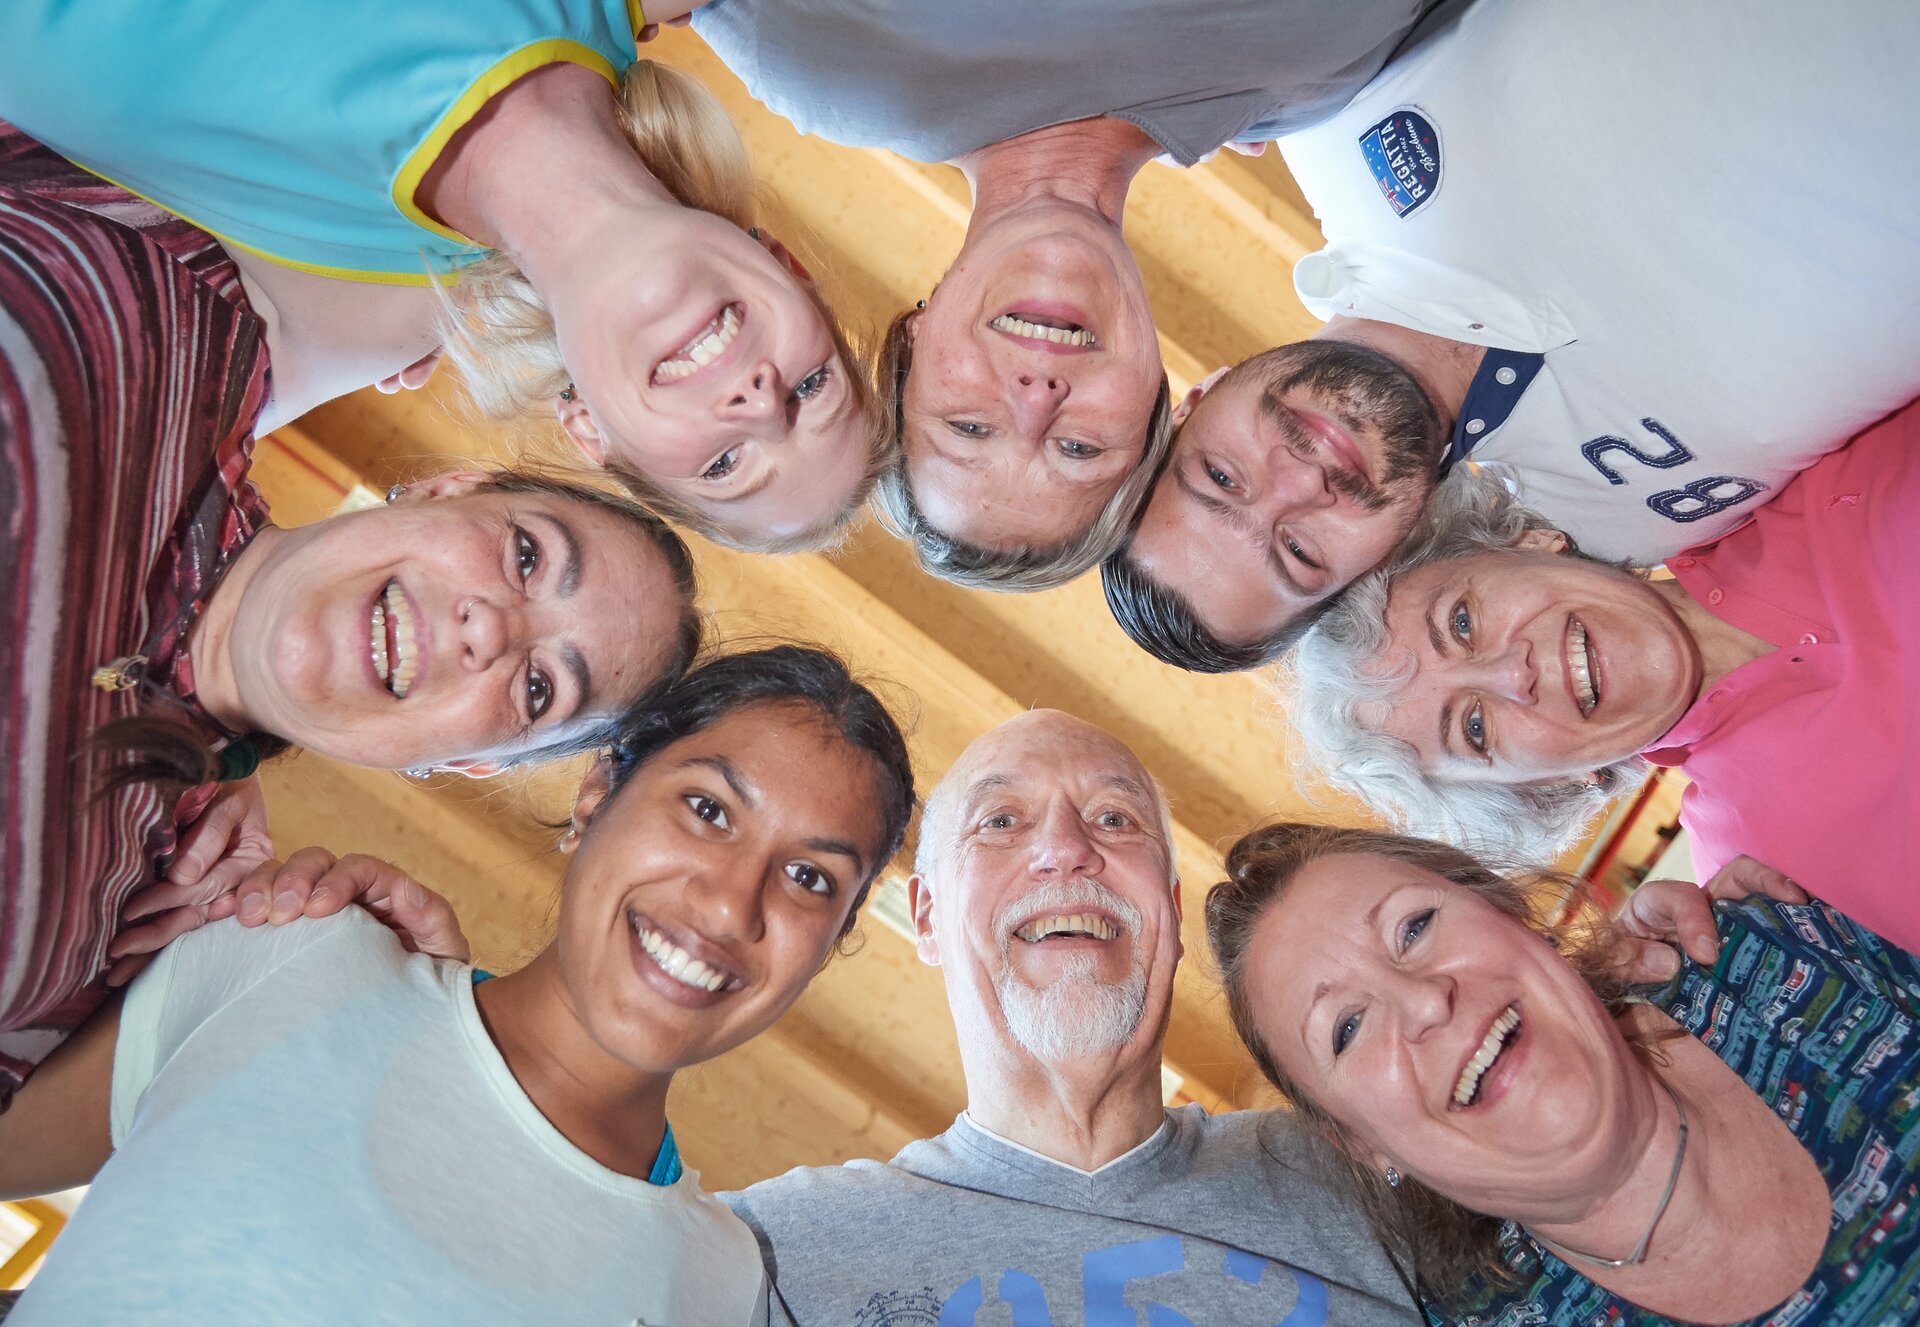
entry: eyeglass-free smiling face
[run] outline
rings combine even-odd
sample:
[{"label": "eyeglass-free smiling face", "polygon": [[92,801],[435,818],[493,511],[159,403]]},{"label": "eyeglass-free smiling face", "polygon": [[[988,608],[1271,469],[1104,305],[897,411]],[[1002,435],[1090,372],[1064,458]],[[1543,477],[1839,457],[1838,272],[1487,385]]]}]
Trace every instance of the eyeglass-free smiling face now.
[{"label": "eyeglass-free smiling face", "polygon": [[1678,615],[1647,582],[1615,568],[1547,551],[1497,551],[1420,567],[1396,579],[1390,590],[1381,662],[1412,659],[1415,672],[1384,715],[1380,729],[1412,746],[1424,770],[1451,780],[1517,783],[1573,779],[1650,747],[1677,722],[1700,693],[1703,673],[1699,648]]},{"label": "eyeglass-free smiling face", "polygon": [[1079,207],[1031,206],[975,235],[912,325],[913,355],[902,398],[905,463],[917,507],[935,528],[971,544],[1000,549],[1022,544],[1044,547],[1064,543],[1085,532],[1144,455],[1146,431],[1163,376],[1156,335],[1136,264],[1115,230],[1092,222]]},{"label": "eyeglass-free smiling face", "polygon": [[749,705],[660,750],[595,810],[569,871],[556,947],[568,994],[591,1038],[617,1059],[648,1072],[666,1072],[717,1056],[765,1029],[787,1008],[826,961],[863,881],[880,867],[882,824],[876,805],[874,763],[801,704]]},{"label": "eyeglass-free smiling face", "polygon": [[1282,348],[1226,376],[1199,401],[1176,435],[1167,469],[1156,483],[1127,554],[1151,578],[1185,598],[1208,630],[1225,641],[1244,642],[1267,636],[1383,561],[1407,534],[1434,486],[1436,423],[1425,396],[1409,374],[1374,351],[1324,340]]},{"label": "eyeglass-free smiling face", "polygon": [[562,403],[561,420],[591,462],[633,470],[729,530],[768,537],[790,536],[824,525],[851,503],[867,465],[867,423],[844,361],[819,305],[785,266],[757,241],[721,218],[691,209],[675,209],[670,232],[595,265],[591,283],[549,291],[561,352],[575,378],[575,400]]},{"label": "eyeglass-free smiling face", "polygon": [[1280,1066],[1350,1132],[1376,1168],[1392,1164],[1478,1212],[1540,1219],[1550,1203],[1605,1189],[1638,1151],[1622,1132],[1641,1116],[1630,1105],[1641,1079],[1630,1048],[1585,982],[1539,934],[1470,891],[1409,863],[1369,855],[1337,854],[1310,861],[1255,926],[1246,963],[1247,990],[1259,1034]]},{"label": "eyeglass-free smiling face", "polygon": [[447,475],[412,486],[392,505],[275,533],[239,593],[224,653],[195,651],[203,685],[228,676],[249,724],[340,760],[386,768],[502,758],[561,740],[570,728],[620,708],[655,678],[675,649],[680,601],[662,554],[645,534],[614,513],[556,495],[492,491],[475,475]]}]

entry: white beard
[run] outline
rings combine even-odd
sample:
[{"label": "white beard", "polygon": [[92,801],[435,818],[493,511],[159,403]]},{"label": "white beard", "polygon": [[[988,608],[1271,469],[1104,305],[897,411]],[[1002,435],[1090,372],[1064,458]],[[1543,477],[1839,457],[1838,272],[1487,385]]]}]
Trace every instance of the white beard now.
[{"label": "white beard", "polygon": [[1133,943],[1132,966],[1126,978],[1116,983],[1099,979],[1095,955],[1079,951],[1066,956],[1056,980],[1041,988],[1028,983],[1012,966],[1011,945],[1017,942],[1009,931],[1002,929],[1002,962],[994,981],[1002,1013],[1013,1039],[1032,1056],[1048,1063],[1110,1052],[1130,1041],[1143,1020],[1146,980],[1145,963],[1138,944],[1139,912],[1093,880],[1066,886],[1049,886],[1019,901],[1026,911],[1044,899],[1047,909],[1069,912],[1080,906],[1103,907],[1121,921]]}]

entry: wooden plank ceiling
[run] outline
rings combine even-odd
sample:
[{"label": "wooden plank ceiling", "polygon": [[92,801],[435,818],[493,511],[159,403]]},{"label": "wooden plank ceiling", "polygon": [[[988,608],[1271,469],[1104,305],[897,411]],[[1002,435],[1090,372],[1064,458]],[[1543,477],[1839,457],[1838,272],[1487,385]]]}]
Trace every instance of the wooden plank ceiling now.
[{"label": "wooden plank ceiling", "polygon": [[[1258,678],[1189,676],[1142,655],[1112,626],[1095,577],[1043,595],[994,597],[922,578],[902,549],[871,527],[834,557],[749,558],[693,541],[716,626],[723,637],[802,636],[840,648],[917,718],[911,740],[925,787],[984,729],[1031,705],[1060,707],[1097,723],[1128,742],[1171,792],[1186,899],[1186,955],[1166,1057],[1188,1096],[1216,1106],[1257,1100],[1256,1076],[1232,1036],[1205,965],[1199,903],[1219,870],[1219,848],[1261,819],[1278,813],[1357,820],[1351,806],[1303,798],[1277,707]],[[907,1139],[941,1130],[965,1100],[938,973],[921,967],[900,935],[869,914],[861,952],[834,962],[772,1033],[683,1079],[672,1114],[684,1151],[713,1188],[733,1186],[798,1165],[889,1155]],[[309,842],[388,856],[456,900],[483,964],[508,965],[545,942],[558,894],[562,860],[550,848],[580,765],[477,784],[450,778],[426,785],[301,754],[267,771],[275,837],[284,850]],[[1313,221],[1276,153],[1253,159],[1227,154],[1190,172],[1150,165],[1135,185],[1128,220],[1178,394],[1210,369],[1307,333],[1316,325],[1291,294],[1291,261],[1319,241]],[[700,76],[744,128],[778,228],[810,256],[846,315],[870,330],[929,291],[959,246],[966,217],[966,188],[956,171],[803,138],[757,105],[691,33],[672,32],[651,52]],[[513,437],[469,422],[444,374],[424,393],[387,397],[368,390],[329,405],[263,446],[257,472],[281,520],[296,524],[331,511],[357,482],[375,491],[461,458],[496,459],[553,446],[554,436]]]}]

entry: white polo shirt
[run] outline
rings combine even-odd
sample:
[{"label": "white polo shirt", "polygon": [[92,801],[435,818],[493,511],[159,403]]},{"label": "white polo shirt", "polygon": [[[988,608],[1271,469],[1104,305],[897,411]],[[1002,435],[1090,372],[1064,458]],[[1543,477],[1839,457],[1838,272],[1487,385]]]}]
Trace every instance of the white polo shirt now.
[{"label": "white polo shirt", "polygon": [[1600,556],[1654,560],[1723,533],[1815,459],[1920,392],[1920,5],[1911,0],[1478,0],[1436,20],[1338,116],[1280,141],[1288,164],[1322,222],[1327,245],[1295,266],[1296,290],[1316,315],[1370,318],[1518,354],[1490,358],[1460,418],[1459,444],[1515,481],[1520,494]]}]

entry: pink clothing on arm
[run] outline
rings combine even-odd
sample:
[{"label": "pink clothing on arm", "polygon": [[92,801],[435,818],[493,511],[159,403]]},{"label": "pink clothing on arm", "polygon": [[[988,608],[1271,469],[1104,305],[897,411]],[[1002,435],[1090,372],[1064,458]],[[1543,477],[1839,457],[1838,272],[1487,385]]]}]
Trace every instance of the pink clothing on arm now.
[{"label": "pink clothing on arm", "polygon": [[1874,426],[1800,475],[1740,529],[1670,559],[1668,566],[1691,596],[1710,612],[1778,648],[1720,678],[1644,756],[1656,764],[1678,767],[1694,782],[1683,797],[1681,817],[1702,879],[1740,852],[1781,870],[1855,921],[1906,949],[1920,948],[1920,895],[1911,884],[1920,865],[1920,569],[1920,401]]}]

